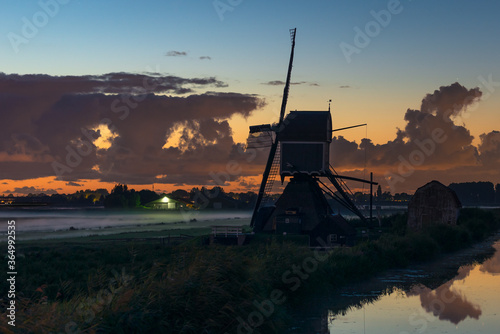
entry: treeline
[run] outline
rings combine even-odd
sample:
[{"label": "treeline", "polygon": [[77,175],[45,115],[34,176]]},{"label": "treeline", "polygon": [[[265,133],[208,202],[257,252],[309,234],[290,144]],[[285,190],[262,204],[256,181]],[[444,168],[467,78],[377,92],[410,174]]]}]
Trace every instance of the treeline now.
[{"label": "treeline", "polygon": [[103,205],[108,208],[137,208],[143,206],[148,203],[155,200],[160,198],[160,195],[153,191],[149,190],[145,190],[137,191],[133,189],[128,189],[128,185],[117,184],[113,189],[109,195],[104,198]]},{"label": "treeline", "polygon": [[[133,189],[129,189],[127,185],[118,184],[113,189],[109,195],[105,197],[103,205],[108,208],[137,208],[142,207],[151,202],[161,198],[166,195],[176,200],[180,200],[186,203],[190,203],[195,209],[210,209],[214,208],[225,209],[250,209],[254,207],[257,195],[252,192],[244,192],[238,193],[232,192],[226,193],[222,187],[204,188],[193,188],[189,191],[179,189],[167,194],[166,193],[160,194],[150,190],[145,190],[137,191]],[[220,207],[215,207],[213,203],[218,203]]]},{"label": "treeline", "polygon": [[[454,190],[462,204],[471,206],[478,205],[500,205],[500,184],[495,185],[491,182],[464,182],[460,183],[451,183],[449,186],[450,189]],[[393,195],[388,191],[383,193],[380,184],[373,195],[374,204],[386,203],[393,202],[406,203],[410,201],[412,194],[404,193],[397,193]],[[356,192],[353,194],[356,202],[361,204],[364,203],[368,203],[370,199],[370,193]]]},{"label": "treeline", "polygon": [[37,193],[39,194],[30,193],[25,196],[16,197],[10,194],[2,199],[5,202],[11,201],[16,204],[31,204],[42,203],[50,205],[65,206],[96,206],[103,205],[105,199],[109,194],[108,189],[103,189],[91,190],[87,189],[78,191],[72,194],[53,194]]},{"label": "treeline", "polygon": [[[33,203],[42,202],[51,205],[74,206],[103,206],[111,208],[135,208],[142,207],[148,203],[158,199],[165,195],[192,203],[195,208],[202,209],[213,207],[214,202],[223,203],[223,208],[240,209],[252,209],[256,202],[257,194],[253,192],[225,192],[224,188],[217,186],[211,188],[201,187],[195,187],[188,191],[181,189],[168,193],[159,194],[151,190],[139,190],[129,189],[127,185],[117,184],[110,193],[106,189],[88,190],[80,190],[73,194],[29,194],[23,197],[14,197],[11,193],[3,199],[13,198],[16,203]],[[500,184],[495,185],[491,182],[465,182],[463,183],[451,183],[449,187],[454,190],[463,205],[500,205]],[[388,191],[383,193],[380,184],[372,196],[374,205],[388,203],[408,203],[413,194],[403,193],[392,194]],[[358,204],[367,204],[370,200],[369,192],[354,192],[353,197]],[[280,194],[275,194],[272,198],[277,199]]]},{"label": "treeline", "polygon": [[496,205],[500,204],[500,184],[495,185],[491,182],[467,182],[463,183],[451,183],[448,187],[454,190],[463,205]]}]

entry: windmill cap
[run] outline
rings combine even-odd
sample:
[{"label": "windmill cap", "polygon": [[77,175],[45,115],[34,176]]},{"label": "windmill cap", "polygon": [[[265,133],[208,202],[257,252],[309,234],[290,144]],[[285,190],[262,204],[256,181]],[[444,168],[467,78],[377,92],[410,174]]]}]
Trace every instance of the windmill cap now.
[{"label": "windmill cap", "polygon": [[332,136],[332,121],[330,111],[291,111],[284,119],[279,136],[279,141],[302,141],[331,142]]}]

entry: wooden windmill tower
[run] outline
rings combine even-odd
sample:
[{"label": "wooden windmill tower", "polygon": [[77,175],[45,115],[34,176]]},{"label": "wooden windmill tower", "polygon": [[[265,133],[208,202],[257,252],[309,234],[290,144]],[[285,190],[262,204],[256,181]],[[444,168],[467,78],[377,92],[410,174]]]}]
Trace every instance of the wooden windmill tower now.
[{"label": "wooden windmill tower", "polygon": [[[292,111],[285,116],[285,111],[289,90],[295,43],[296,29],[291,29],[292,46],[287,76],[278,123],[274,124],[265,124],[250,127],[249,146],[267,141],[270,146],[270,150],[259,191],[251,222],[254,232],[287,233],[308,234],[313,237],[324,235],[333,232],[332,227],[346,224],[345,220],[341,221],[333,216],[333,212],[325,196],[330,196],[363,220],[366,220],[351,199],[342,179],[349,179],[372,184],[377,184],[370,181],[338,175],[331,166],[329,161],[330,144],[332,140],[332,121],[330,111]],[[269,200],[274,181],[279,173],[282,184],[286,178],[290,178],[288,183],[278,200],[274,203]],[[332,191],[328,185],[322,181],[325,177],[338,192]]]}]

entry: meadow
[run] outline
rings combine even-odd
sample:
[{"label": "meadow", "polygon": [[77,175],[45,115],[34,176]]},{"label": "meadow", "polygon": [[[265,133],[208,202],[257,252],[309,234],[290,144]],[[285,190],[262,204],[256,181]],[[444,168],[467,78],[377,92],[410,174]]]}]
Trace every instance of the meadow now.
[{"label": "meadow", "polygon": [[[193,237],[187,240],[178,240],[167,245],[149,238],[162,235],[159,231],[115,236],[97,236],[56,240],[25,241],[17,245],[17,305],[15,330],[7,324],[5,297],[1,300],[3,313],[0,319],[0,333],[253,333],[281,332],[286,330],[293,310],[312,294],[321,291],[328,292],[352,282],[360,281],[390,268],[405,267],[417,262],[423,262],[469,246],[490,236],[500,228],[500,212],[475,209],[463,209],[457,226],[435,226],[419,233],[407,231],[405,227],[406,217],[402,213],[384,219],[385,232],[375,239],[362,241],[352,248],[340,248],[324,251],[309,248],[301,237],[293,238],[260,235],[244,246],[207,245],[207,229],[193,230]],[[0,291],[8,291],[7,280],[1,276]]]}]

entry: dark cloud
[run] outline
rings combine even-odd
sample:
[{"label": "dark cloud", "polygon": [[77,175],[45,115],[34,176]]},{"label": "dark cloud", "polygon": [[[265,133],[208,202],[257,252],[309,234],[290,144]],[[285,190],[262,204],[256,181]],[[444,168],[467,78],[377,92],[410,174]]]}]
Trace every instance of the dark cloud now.
[{"label": "dark cloud", "polygon": [[[261,84],[266,85],[277,86],[281,86],[285,85],[285,82],[280,80],[277,80],[273,81],[269,81]],[[308,83],[304,81],[300,81],[302,82],[292,82],[289,84],[294,85],[300,85]],[[310,84],[313,85],[318,85],[316,84]]]},{"label": "dark cloud", "polygon": [[213,59],[209,56],[202,56],[198,58],[201,60],[209,60]]},{"label": "dark cloud", "polygon": [[183,51],[170,51],[166,53],[166,56],[173,57],[183,56],[187,56],[187,52]]},{"label": "dark cloud", "polygon": [[342,85],[338,88],[346,89],[344,88],[351,88],[351,86],[347,85]]},{"label": "dark cloud", "polygon": [[75,182],[68,182],[67,181],[66,186],[72,186],[81,187],[84,185],[80,184],[79,184]]},{"label": "dark cloud", "polygon": [[207,78],[194,78],[188,79],[169,75],[125,73],[112,73],[90,76],[53,76],[38,74],[28,75],[6,74],[0,72],[0,94],[8,105],[16,102],[15,98],[20,94],[26,94],[28,89],[32,97],[38,99],[31,102],[30,106],[40,102],[50,105],[63,95],[74,95],[95,93],[118,94],[149,94],[153,93],[178,94],[193,93],[192,86],[203,86],[228,87],[225,83],[217,80],[213,77]]},{"label": "dark cloud", "polygon": [[465,126],[457,124],[468,113],[471,106],[478,102],[482,94],[479,88],[468,89],[456,82],[448,86],[444,86],[423,98],[420,110],[407,109],[404,117],[406,124],[405,129],[398,129],[394,139],[384,144],[374,144],[366,138],[360,144],[347,140],[341,135],[334,137],[331,147],[335,167],[342,169],[362,168],[367,160],[367,167],[375,172],[379,182],[386,180],[382,185],[391,187],[392,192],[412,191],[426,182],[437,178],[443,183],[463,180],[465,178],[484,178],[488,173],[497,179],[493,182],[499,182],[497,168],[500,159],[500,134],[497,130],[480,136],[481,144],[477,147],[472,144],[474,138]]},{"label": "dark cloud", "polygon": [[271,81],[264,83],[261,84],[267,85],[271,85],[275,86],[279,85],[280,86],[285,85],[285,82],[280,80],[274,80],[276,81]]},{"label": "dark cloud", "polygon": [[14,193],[27,195],[28,194],[42,194],[42,193],[47,195],[56,194],[58,193],[57,190],[53,189],[36,188],[32,186],[28,187],[29,186],[25,186],[23,187],[17,187],[12,191],[6,191],[6,193]]},{"label": "dark cloud", "polygon": [[500,131],[493,131],[487,134],[485,133],[481,134],[480,137],[481,142],[478,147],[478,149],[480,156],[480,160],[483,165],[494,166],[500,166]]},{"label": "dark cloud", "polygon": [[[0,118],[10,126],[0,133],[0,179],[10,179],[19,180],[56,175],[68,182],[77,182],[83,179],[92,179],[133,184],[163,183],[210,183],[213,178],[209,175],[209,171],[224,171],[230,158],[242,165],[261,163],[261,158],[252,157],[233,141],[232,132],[227,121],[232,116],[237,114],[247,117],[255,110],[263,106],[264,101],[257,96],[248,94],[212,92],[194,93],[194,88],[225,87],[224,83],[212,78],[184,78],[151,74],[112,73],[99,76],[73,76],[57,77],[45,75],[12,75],[0,74]],[[108,129],[114,135],[109,138],[109,147],[96,148],[94,140],[104,135],[98,127]],[[163,148],[166,142],[175,139],[179,141],[173,147]],[[168,175],[158,180],[157,175]],[[174,138],[180,132],[180,138]]]}]

